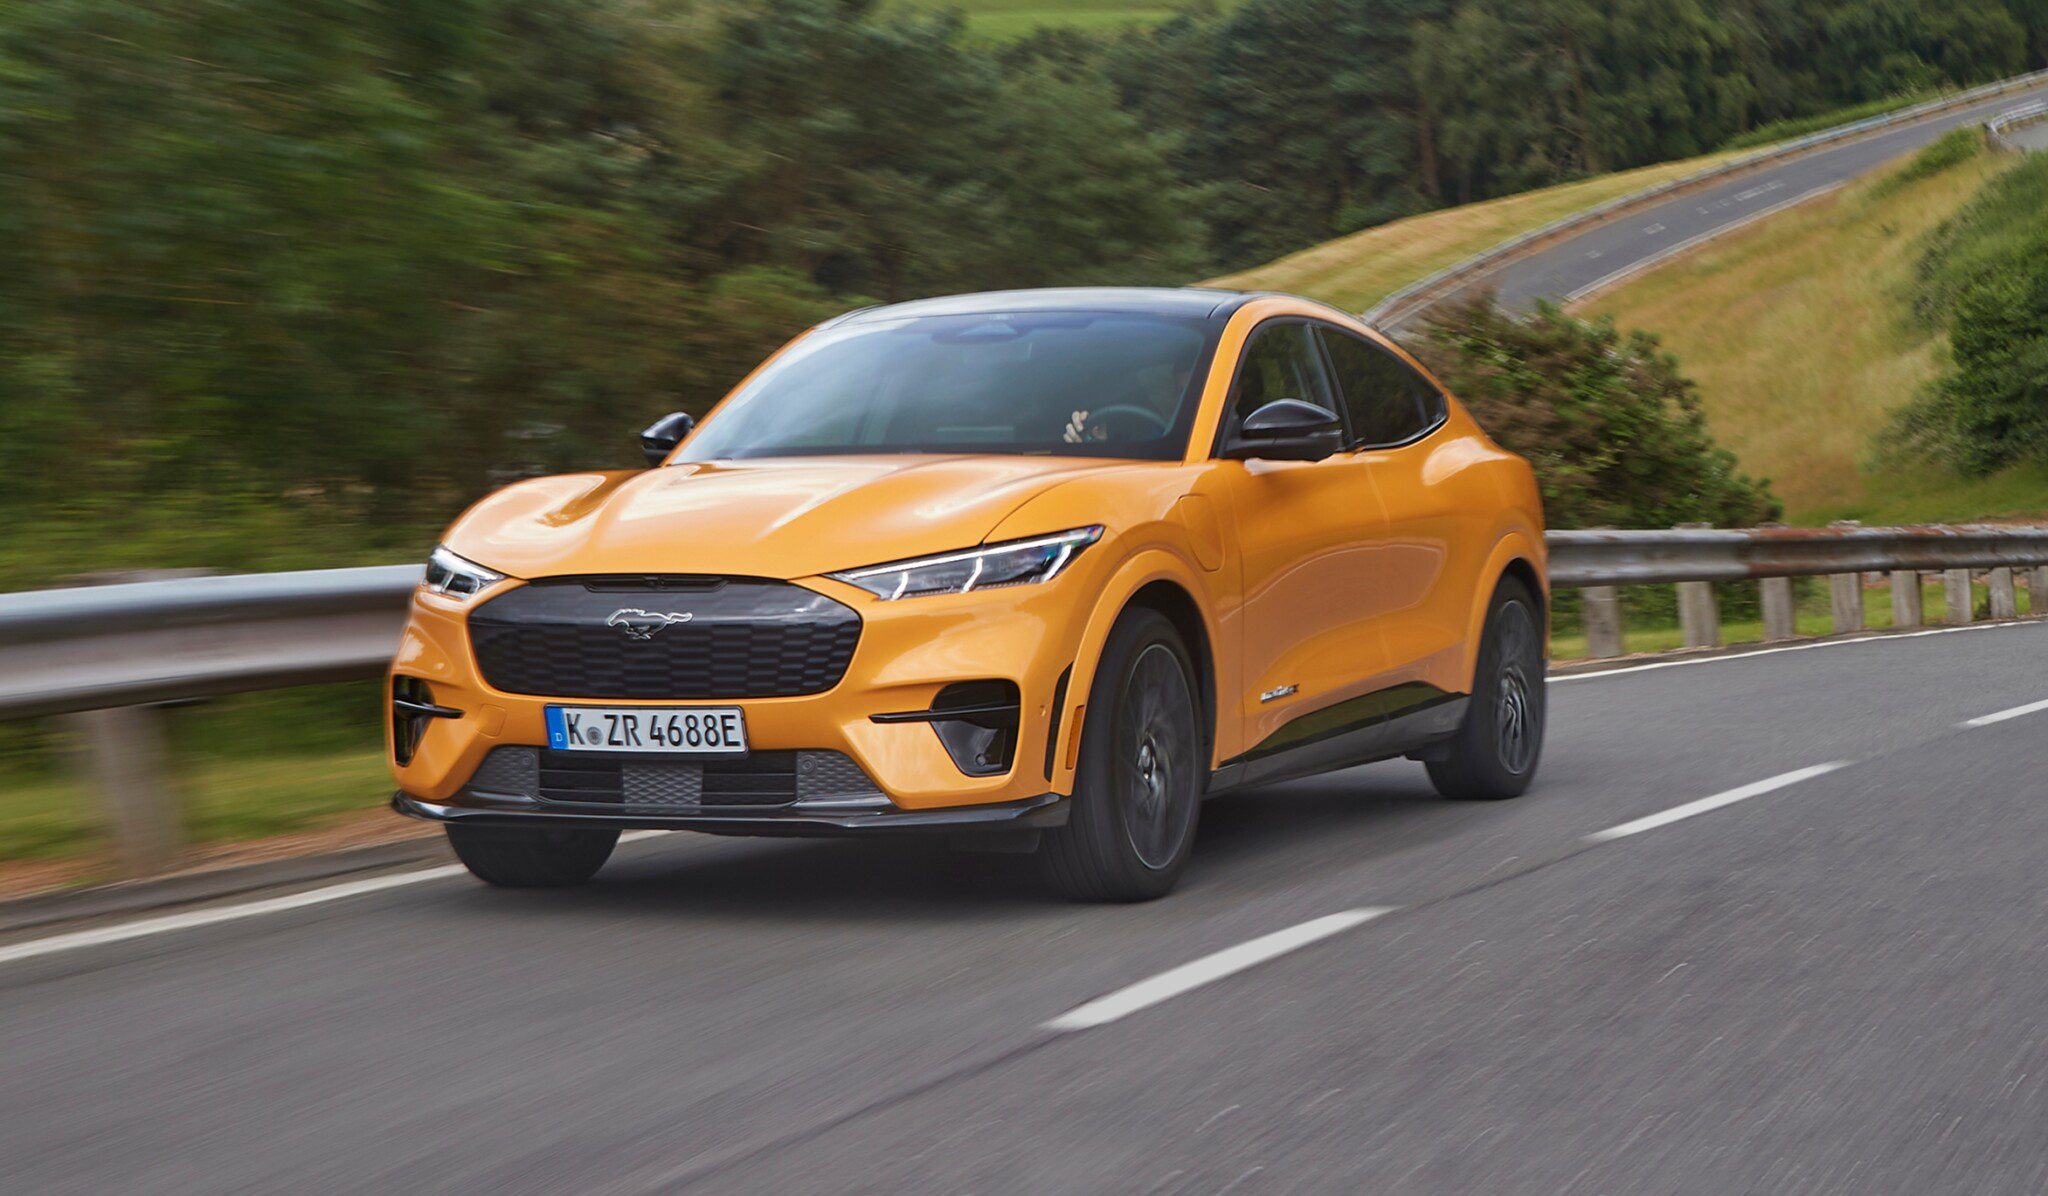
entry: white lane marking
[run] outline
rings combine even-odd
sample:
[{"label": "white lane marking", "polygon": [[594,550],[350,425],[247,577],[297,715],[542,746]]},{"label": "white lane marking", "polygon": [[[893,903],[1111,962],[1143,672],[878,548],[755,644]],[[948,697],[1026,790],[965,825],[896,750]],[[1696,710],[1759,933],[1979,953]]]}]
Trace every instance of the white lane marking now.
[{"label": "white lane marking", "polygon": [[1840,180],[1797,195],[1663,248],[1625,267],[1586,284],[1566,296],[1566,304],[1576,302],[1598,291],[1620,282],[1700,245],[1775,214],[1787,208],[1819,197],[1846,185],[1850,180]]},{"label": "white lane marking", "polygon": [[1648,236],[1653,236],[1664,231],[1667,227],[1661,223],[1654,223],[1645,227],[1642,231],[1643,235]]},{"label": "white lane marking", "polygon": [[1651,815],[1587,835],[1585,840],[1596,843],[1611,841],[1653,829],[1817,777],[1847,766],[1852,761],[1835,761],[1782,774],[1691,802]]},{"label": "white lane marking", "polygon": [[1968,719],[1957,725],[1964,728],[1973,728],[1986,726],[2048,709],[2048,700],[2043,700]]},{"label": "white lane marking", "polygon": [[1907,632],[1898,632],[1841,639],[1824,639],[1794,644],[1671,660],[1663,660],[1549,677],[1548,681],[1552,684],[1661,669],[1746,659],[1783,653],[1916,638],[1934,635],[2044,625],[2036,619],[1939,627]]},{"label": "white lane marking", "polygon": [[[0,965],[21,960],[289,911],[464,874],[463,865],[446,865],[347,882],[307,891],[233,905],[184,912],[0,946]],[[669,832],[649,830],[621,835],[621,844]]]},{"label": "white lane marking", "polygon": [[1155,976],[1083,1004],[1044,1024],[1045,1029],[1056,1032],[1069,1032],[1101,1026],[1301,948],[1392,912],[1393,907],[1365,907],[1323,916],[1295,926],[1273,932],[1165,971]]}]

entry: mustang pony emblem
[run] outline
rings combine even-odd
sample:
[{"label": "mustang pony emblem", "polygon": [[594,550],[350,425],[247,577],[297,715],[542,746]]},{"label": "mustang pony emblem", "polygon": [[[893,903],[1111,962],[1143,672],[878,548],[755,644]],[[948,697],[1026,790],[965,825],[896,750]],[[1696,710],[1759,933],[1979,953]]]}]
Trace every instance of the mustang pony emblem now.
[{"label": "mustang pony emblem", "polygon": [[691,612],[652,612],[636,608],[622,608],[612,613],[606,621],[608,626],[619,628],[631,638],[638,640],[649,640],[660,631],[673,624],[688,622],[694,617]]}]

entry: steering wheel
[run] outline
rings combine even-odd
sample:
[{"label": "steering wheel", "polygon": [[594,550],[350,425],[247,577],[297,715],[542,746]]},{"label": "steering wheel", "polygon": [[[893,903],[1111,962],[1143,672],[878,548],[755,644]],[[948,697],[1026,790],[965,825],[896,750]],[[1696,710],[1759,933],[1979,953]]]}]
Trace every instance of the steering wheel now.
[{"label": "steering wheel", "polygon": [[1106,425],[1113,419],[1129,419],[1141,422],[1151,430],[1142,435],[1123,437],[1116,437],[1112,439],[1155,439],[1168,433],[1172,428],[1172,422],[1154,410],[1135,404],[1115,404],[1089,411],[1088,420],[1091,424]]}]

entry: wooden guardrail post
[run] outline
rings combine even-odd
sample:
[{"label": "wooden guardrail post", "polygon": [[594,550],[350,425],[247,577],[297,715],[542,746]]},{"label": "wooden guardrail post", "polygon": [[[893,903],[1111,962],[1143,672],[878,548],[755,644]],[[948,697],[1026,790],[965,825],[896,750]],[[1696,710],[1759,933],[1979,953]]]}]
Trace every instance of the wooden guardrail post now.
[{"label": "wooden guardrail post", "polygon": [[2029,579],[2029,615],[2035,617],[2048,616],[2048,566],[2040,566],[2032,569]]},{"label": "wooden guardrail post", "polygon": [[2018,617],[2014,572],[2010,567],[1996,567],[1989,572],[1989,605],[1990,617],[1994,619],[2010,619]]},{"label": "wooden guardrail post", "polygon": [[1797,634],[1796,605],[1793,579],[1786,577],[1763,578],[1759,583],[1765,640],[1773,641],[1795,638]]},{"label": "wooden guardrail post", "polygon": [[1910,570],[1896,570],[1891,573],[1891,585],[1892,627],[1919,627],[1924,621],[1923,599],[1920,572]]},{"label": "wooden guardrail post", "polygon": [[1972,571],[1966,568],[1944,570],[1947,622],[1951,624],[1966,624],[1972,622],[1974,617],[1974,602],[1972,588]]},{"label": "wooden guardrail post", "polygon": [[123,872],[131,876],[147,876],[163,871],[174,860],[181,842],[179,807],[171,791],[160,709],[148,706],[130,706],[64,715],[62,721],[83,739],[89,772],[100,797]]},{"label": "wooden guardrail post", "polygon": [[1618,588],[1613,586],[1588,586],[1581,589],[1584,624],[1588,642],[1588,655],[1595,658],[1620,656],[1625,652]]}]

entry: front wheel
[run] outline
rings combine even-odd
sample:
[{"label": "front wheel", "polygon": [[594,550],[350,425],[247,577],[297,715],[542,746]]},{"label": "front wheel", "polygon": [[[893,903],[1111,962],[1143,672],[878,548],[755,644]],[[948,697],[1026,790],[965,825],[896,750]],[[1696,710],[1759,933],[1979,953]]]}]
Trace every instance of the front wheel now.
[{"label": "front wheel", "polygon": [[1044,871],[1052,886],[1075,900],[1129,902],[1161,897],[1174,886],[1190,855],[1208,763],[1195,673],[1184,644],[1169,620],[1152,610],[1128,611],[1111,630],[1091,688],[1082,730],[1081,752],[1068,824],[1046,833],[1040,850]]},{"label": "front wheel", "polygon": [[1484,626],[1473,691],[1459,729],[1446,745],[1446,756],[1426,763],[1433,786],[1445,797],[1472,800],[1499,800],[1521,795],[1532,782],[1541,753],[1545,721],[1545,664],[1538,604],[1528,588],[1516,579],[1504,579],[1493,597]]},{"label": "front wheel", "polygon": [[616,829],[529,827],[474,827],[451,822],[444,827],[452,849],[473,876],[499,887],[563,887],[588,882],[610,857],[620,835]]}]

